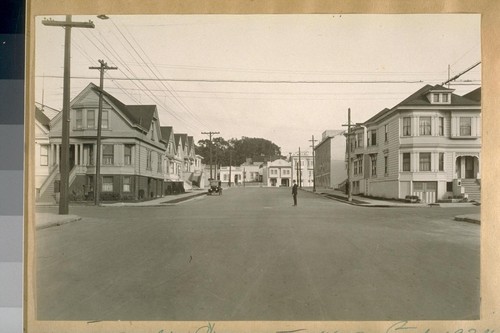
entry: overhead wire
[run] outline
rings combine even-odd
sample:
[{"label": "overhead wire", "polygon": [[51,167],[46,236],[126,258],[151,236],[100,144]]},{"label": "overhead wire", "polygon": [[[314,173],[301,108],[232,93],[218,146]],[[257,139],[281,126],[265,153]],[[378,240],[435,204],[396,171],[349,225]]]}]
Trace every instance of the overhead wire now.
[{"label": "overhead wire", "polygon": [[[199,122],[202,126],[207,127],[206,123],[202,122],[199,117],[194,114],[190,109],[179,97],[176,93],[173,87],[166,81],[166,85],[163,81],[160,81],[161,84],[166,90],[183,109],[186,110],[189,115],[195,120]],[[125,27],[126,32],[127,31],[131,38],[142,52],[146,58],[151,63],[155,70],[154,72],[149,65],[145,62],[146,66],[148,67],[155,77],[160,77],[156,73],[160,73],[156,67],[147,54],[140,45],[135,38]],[[115,27],[119,28],[118,27],[115,23]],[[145,60],[142,58],[141,56],[141,60]]]},{"label": "overhead wire", "polygon": [[[130,47],[149,70],[157,79],[161,79],[158,76],[144,60],[144,59],[137,50],[134,46],[121,30],[116,24],[113,20],[111,22],[116,29],[128,44],[129,46]],[[196,120],[203,126],[205,126],[205,124],[204,124],[191,113],[192,118]],[[132,55],[130,51],[129,49],[129,53]],[[203,129],[202,127],[199,129]]]},{"label": "overhead wire", "polygon": [[[104,36],[99,36],[102,38],[95,38],[95,40],[99,41],[104,49],[111,53],[113,56],[108,58],[114,59],[116,64],[120,65],[119,70],[125,77],[127,81],[131,82],[145,94],[149,98],[155,102],[160,107],[166,110],[169,114],[182,123],[187,127],[194,129],[189,122],[184,120],[178,116],[175,112],[158,99],[156,95],[152,93],[145,83],[140,80],[136,80],[137,77],[133,70],[129,66],[125,65],[122,57],[119,52],[116,51],[112,45],[112,43],[107,42]],[[86,36],[89,41],[102,53],[107,53],[94,43],[92,39]],[[117,39],[133,58],[133,55],[118,37]],[[111,81],[115,81],[108,76],[107,76]],[[123,89],[124,88],[120,85],[116,85],[118,86]],[[139,85],[138,84],[142,85],[142,89]],[[127,93],[123,90],[121,90],[125,93]],[[125,72],[128,71],[128,74]]]}]

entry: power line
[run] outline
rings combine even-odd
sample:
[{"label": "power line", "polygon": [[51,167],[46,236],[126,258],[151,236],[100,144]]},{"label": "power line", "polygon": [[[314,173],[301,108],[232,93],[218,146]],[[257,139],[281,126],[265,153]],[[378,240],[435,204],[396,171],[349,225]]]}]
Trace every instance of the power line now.
[{"label": "power line", "polygon": [[[173,78],[129,78],[109,77],[108,79],[115,81],[122,81],[126,80],[135,81],[160,81],[183,82],[195,82],[218,83],[246,83],[269,84],[392,84],[409,83],[407,84],[423,83],[423,80],[326,80],[322,81],[314,80],[246,80],[224,79],[203,79]],[[72,79],[91,79],[91,78],[83,76],[73,76]],[[46,75],[45,78],[59,78],[62,76],[52,75]]]}]

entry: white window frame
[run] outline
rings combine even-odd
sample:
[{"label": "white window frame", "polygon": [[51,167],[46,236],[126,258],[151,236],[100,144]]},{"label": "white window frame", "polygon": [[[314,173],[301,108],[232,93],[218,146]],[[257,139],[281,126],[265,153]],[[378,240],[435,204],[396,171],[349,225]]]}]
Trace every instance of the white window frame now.
[{"label": "white window frame", "polygon": [[[432,170],[432,154],[429,152],[420,152],[419,155],[419,171],[424,172],[428,172]],[[428,156],[428,159],[426,158],[425,159],[423,158]]]},{"label": "white window frame", "polygon": [[77,110],[75,110],[75,129],[83,129],[83,110],[79,109]]},{"label": "white window frame", "polygon": [[[97,128],[96,121],[96,110],[92,109],[88,109],[90,110],[86,110],[86,128],[89,129],[93,129]],[[91,119],[88,115],[93,114],[93,116]],[[90,121],[92,118],[92,122]]]},{"label": "white window frame", "polygon": [[42,144],[44,145],[40,145],[40,165],[43,166],[48,166],[49,147],[49,145],[48,145]]},{"label": "white window frame", "polygon": [[[114,145],[112,144],[106,144],[102,145],[102,160],[101,164],[104,165],[114,165]],[[111,154],[105,154],[106,150],[105,147],[111,147]],[[109,157],[111,157],[110,161],[109,158]],[[109,162],[111,163],[108,163]]]},{"label": "white window frame", "polygon": [[[113,177],[111,176],[103,176],[102,179],[102,192],[113,192]],[[104,180],[108,180],[111,179],[111,182],[107,182]]]},{"label": "white window frame", "polygon": [[[123,192],[131,192],[131,176],[124,176],[123,179]],[[126,181],[128,178],[128,182]]]}]

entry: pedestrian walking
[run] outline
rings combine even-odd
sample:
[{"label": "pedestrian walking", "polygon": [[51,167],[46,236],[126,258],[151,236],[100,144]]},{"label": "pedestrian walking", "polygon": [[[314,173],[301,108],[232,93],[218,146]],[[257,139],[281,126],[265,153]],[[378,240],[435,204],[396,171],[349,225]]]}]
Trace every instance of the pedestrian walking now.
[{"label": "pedestrian walking", "polygon": [[292,190],[292,194],[294,202],[293,206],[297,206],[297,193],[298,187],[295,180],[293,182]]}]

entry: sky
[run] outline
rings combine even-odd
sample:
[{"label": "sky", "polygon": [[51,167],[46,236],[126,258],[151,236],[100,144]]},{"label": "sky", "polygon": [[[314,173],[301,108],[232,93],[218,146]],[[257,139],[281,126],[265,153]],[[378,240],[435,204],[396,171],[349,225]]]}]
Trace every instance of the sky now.
[{"label": "sky", "polygon": [[[481,61],[480,15],[468,14],[375,15],[371,14],[298,15],[139,15],[130,16],[110,15],[106,21],[93,16],[72,16],[73,21],[94,21],[95,29],[73,28],[71,54],[71,99],[91,82],[99,86],[99,72],[88,67],[99,66],[99,58],[118,69],[105,72],[104,89],[126,104],[157,104],[161,126],[174,126],[174,132],[191,134],[196,141],[209,138],[201,132],[215,131],[224,138],[258,137],[268,139],[281,147],[282,155],[310,150],[312,135],[317,141],[325,130],[342,129],[347,122],[347,109],[351,109],[352,122],[363,122],[383,109],[392,107],[426,84],[440,84],[448,80],[448,65],[452,77]],[[37,17],[35,35],[35,101],[57,109],[62,109],[63,82],[64,28],[45,26],[41,22],[46,18],[65,20],[61,16]],[[481,69],[480,65],[458,78],[450,87],[461,95],[480,87]]]}]

